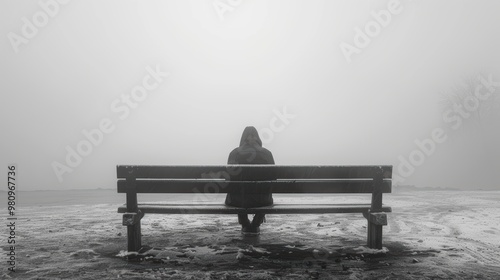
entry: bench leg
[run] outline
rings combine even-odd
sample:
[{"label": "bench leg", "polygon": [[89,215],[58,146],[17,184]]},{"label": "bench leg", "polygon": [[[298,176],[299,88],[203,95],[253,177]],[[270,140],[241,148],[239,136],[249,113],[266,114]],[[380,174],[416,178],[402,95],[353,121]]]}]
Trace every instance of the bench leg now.
[{"label": "bench leg", "polygon": [[383,226],[387,224],[387,215],[384,213],[363,213],[368,222],[367,245],[369,248],[376,249],[382,249],[382,238]]},{"label": "bench leg", "polygon": [[131,252],[138,252],[141,248],[142,247],[141,242],[141,226],[140,221],[136,223],[136,224],[127,226],[128,246],[128,251]]},{"label": "bench leg", "polygon": [[376,249],[382,249],[382,230],[383,226],[374,224],[369,221],[368,222],[368,234],[367,245],[369,248]]},{"label": "bench leg", "polygon": [[137,213],[131,212],[124,213],[123,218],[122,224],[127,226],[128,246],[128,252],[137,252],[142,248],[141,239],[141,220],[144,216],[144,213],[137,209]]}]

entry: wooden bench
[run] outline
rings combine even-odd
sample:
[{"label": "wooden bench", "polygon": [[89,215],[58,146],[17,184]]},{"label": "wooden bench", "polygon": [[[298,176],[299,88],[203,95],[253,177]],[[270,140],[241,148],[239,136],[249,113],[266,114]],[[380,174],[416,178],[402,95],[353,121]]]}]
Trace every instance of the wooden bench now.
[{"label": "wooden bench", "polygon": [[[368,222],[368,229],[367,246],[371,248],[382,249],[382,226],[387,225],[387,219],[386,212],[392,212],[391,208],[382,204],[382,193],[391,193],[392,166],[290,166],[268,165],[231,165],[209,166],[139,166],[117,165],[118,193],[126,193],[126,205],[119,207],[118,212],[123,214],[123,225],[127,226],[128,244],[128,251],[139,251],[141,247],[141,220],[144,214],[238,214],[242,213],[251,214],[261,213],[270,214],[313,214],[336,213],[362,213]],[[282,193],[357,193],[371,193],[371,203],[361,204],[339,204],[333,199],[332,204],[276,204],[267,207],[251,208],[242,208],[226,206],[222,200],[219,204],[200,203],[182,204],[138,204],[137,193],[192,193],[196,196],[204,196],[209,193],[227,193],[230,188],[237,185],[251,187],[262,183],[271,185],[273,194]],[[245,173],[245,177],[252,180],[235,180]]]}]

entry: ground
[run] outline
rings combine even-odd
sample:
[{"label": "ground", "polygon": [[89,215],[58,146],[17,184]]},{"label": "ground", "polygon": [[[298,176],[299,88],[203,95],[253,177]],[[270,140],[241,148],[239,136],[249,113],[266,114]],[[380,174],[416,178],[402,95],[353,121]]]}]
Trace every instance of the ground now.
[{"label": "ground", "polygon": [[[144,250],[140,256],[144,260],[137,262],[126,262],[126,227],[121,225],[121,216],[116,210],[124,199],[123,195],[103,190],[95,192],[72,192],[36,193],[26,192],[19,196],[25,204],[18,211],[19,218],[16,223],[16,272],[9,272],[3,260],[1,279],[255,279],[500,279],[500,192],[464,192],[458,191],[420,192],[398,192],[384,196],[384,203],[393,207],[393,213],[389,214],[389,224],[384,227],[384,250],[371,250],[366,247],[366,221],[361,214],[287,215],[268,215],[259,238],[246,238],[241,235],[236,217],[231,215],[146,215],[142,222]],[[342,202],[369,202],[369,196],[317,196],[304,197],[275,195],[275,203],[292,201],[305,203],[333,201]],[[2,245],[4,258],[10,247],[5,241]],[[186,199],[169,196],[169,200]]]}]

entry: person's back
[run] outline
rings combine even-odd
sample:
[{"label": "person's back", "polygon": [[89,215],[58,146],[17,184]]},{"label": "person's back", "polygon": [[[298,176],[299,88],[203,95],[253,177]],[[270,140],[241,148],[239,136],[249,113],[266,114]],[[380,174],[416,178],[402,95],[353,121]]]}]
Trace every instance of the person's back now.
[{"label": "person's back", "polygon": [[[250,126],[245,128],[241,138],[240,145],[231,152],[228,158],[228,164],[274,164],[274,160],[271,152],[263,147],[257,131],[254,127]],[[260,184],[249,188],[230,186],[226,198],[225,204],[232,206],[248,208],[255,207],[269,206],[273,204],[272,191],[270,186]],[[242,224],[242,231],[245,233],[258,233],[260,224],[264,221],[264,214],[255,215],[251,224],[246,214],[238,215],[240,224]],[[269,174],[247,174],[243,171],[238,174],[232,176],[232,180],[245,181],[255,179],[260,176],[269,176]],[[270,180],[271,178],[265,178]]]}]

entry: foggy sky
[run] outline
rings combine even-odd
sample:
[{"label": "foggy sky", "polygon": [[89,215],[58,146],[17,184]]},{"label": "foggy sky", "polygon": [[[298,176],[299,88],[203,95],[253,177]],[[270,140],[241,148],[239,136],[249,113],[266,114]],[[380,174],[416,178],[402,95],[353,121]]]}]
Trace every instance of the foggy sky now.
[{"label": "foggy sky", "polygon": [[[1,41],[0,86],[2,97],[0,112],[2,182],[6,182],[7,164],[17,163],[19,190],[49,189],[115,188],[117,164],[225,164],[230,151],[237,146],[244,126],[254,125],[266,140],[263,145],[273,152],[276,164],[310,164],[343,165],[394,164],[394,173],[404,179],[399,184],[470,189],[500,189],[500,132],[500,83],[499,55],[500,43],[500,1],[490,1],[268,1],[79,1],[63,2],[10,0],[0,2]],[[374,36],[347,59],[342,50],[342,43],[356,47],[357,29],[364,30],[389,5],[398,10]],[[461,114],[450,110],[461,103],[446,97],[481,85],[485,97],[474,110]],[[87,139],[82,130],[92,133],[102,125],[107,130],[73,168],[67,164],[68,148],[76,151],[79,144]],[[48,21],[27,37],[22,34],[27,22],[42,21],[47,8],[49,12]],[[420,153],[424,155],[419,164],[409,169],[403,162]],[[416,142],[427,143],[435,134],[442,142],[427,147],[428,155]],[[139,100],[126,101],[138,87],[149,87]],[[477,76],[494,81],[491,94]],[[213,4],[232,5],[220,16]],[[69,172],[57,175],[53,166],[65,166]]]}]

